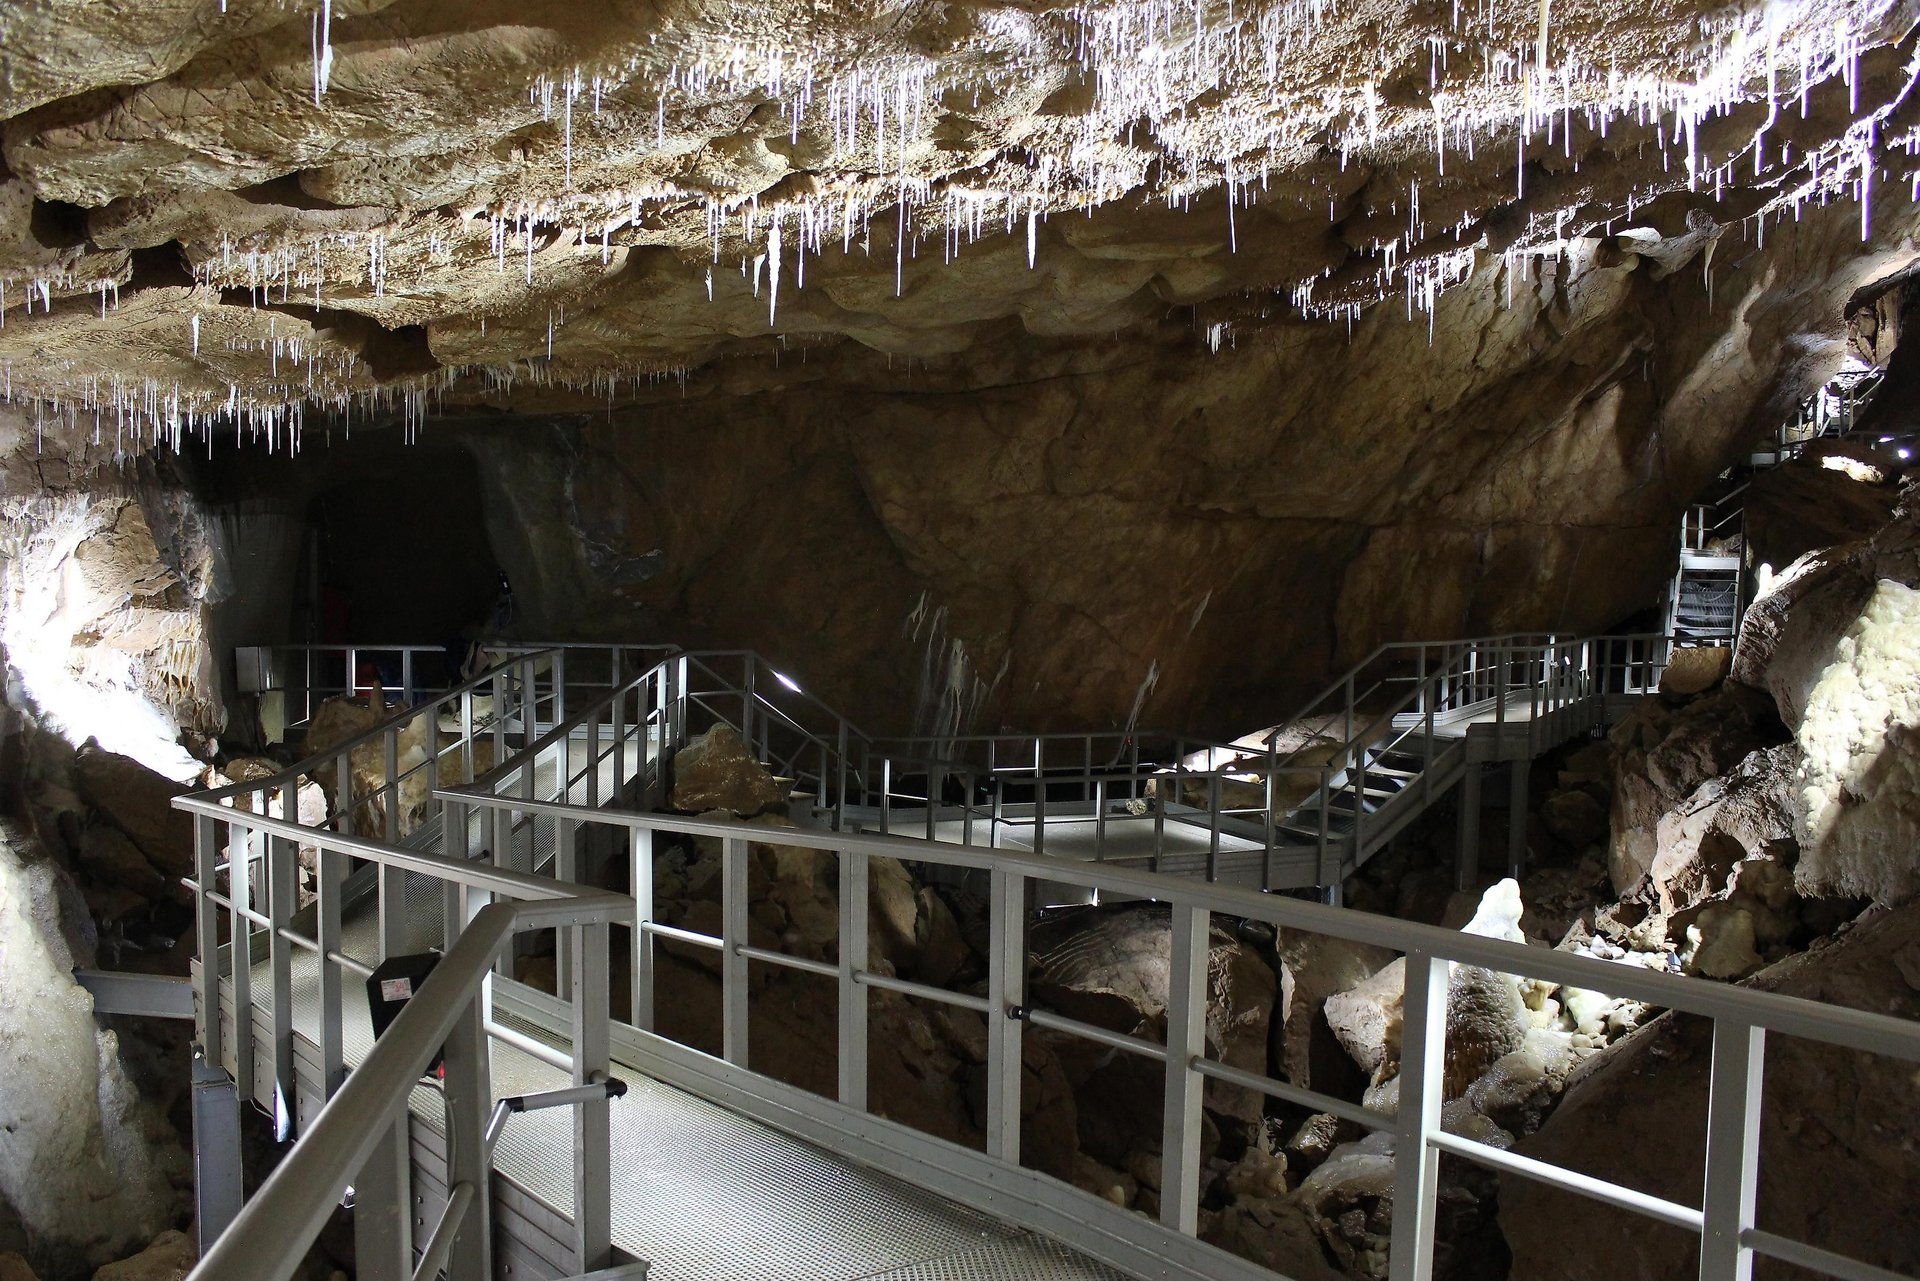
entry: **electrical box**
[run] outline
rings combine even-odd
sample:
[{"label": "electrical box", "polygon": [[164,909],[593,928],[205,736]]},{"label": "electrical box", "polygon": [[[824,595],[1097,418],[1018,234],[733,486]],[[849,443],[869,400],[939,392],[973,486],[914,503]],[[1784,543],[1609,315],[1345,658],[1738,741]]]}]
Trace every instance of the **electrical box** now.
[{"label": "electrical box", "polygon": [[[367,979],[368,1003],[373,1032],[376,1039],[384,1033],[405,1006],[417,993],[439,961],[438,955],[431,953],[391,956],[380,964]],[[444,1061],[444,1051],[438,1052],[426,1070],[428,1075],[440,1075]]]}]

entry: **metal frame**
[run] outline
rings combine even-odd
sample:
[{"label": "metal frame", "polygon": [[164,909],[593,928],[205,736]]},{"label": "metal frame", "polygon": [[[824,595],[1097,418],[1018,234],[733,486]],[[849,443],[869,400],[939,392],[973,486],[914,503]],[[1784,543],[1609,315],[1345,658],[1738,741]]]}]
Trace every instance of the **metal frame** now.
[{"label": "metal frame", "polygon": [[[270,895],[272,1069],[281,1121],[301,1137],[267,1183],[204,1255],[193,1277],[237,1281],[290,1277],[345,1188],[359,1179],[374,1195],[410,1205],[403,1139],[408,1096],[434,1054],[444,1051],[451,1200],[427,1238],[420,1270],[404,1273],[430,1281],[443,1263],[458,1278],[491,1276],[490,1187],[487,1127],[494,1104],[488,1082],[489,980],[496,958],[520,931],[555,928],[569,935],[577,952],[571,1066],[579,1083],[608,1083],[605,931],[610,922],[633,920],[632,899],[475,863],[464,857],[464,814],[445,856],[302,826],[293,819],[235,811],[206,796],[185,796],[174,804],[194,815],[200,878],[188,883],[202,902],[229,907],[239,927],[231,939],[245,943],[259,914],[215,888],[223,870],[230,880],[253,859],[254,835],[264,835],[267,881],[288,887],[299,844],[317,845],[338,876],[348,856],[441,882],[445,948],[439,965],[350,1075],[341,1052],[341,969],[367,974],[371,965],[296,931],[288,894]],[[575,1263],[585,1272],[610,1264],[605,1088],[593,1099],[570,1098],[576,1112],[576,1193],[573,1211]],[[221,1061],[220,979],[235,991],[235,1074],[248,1078],[253,1045],[242,1020],[253,1013],[241,979],[253,962],[251,947],[220,944],[217,927],[200,936],[196,996],[199,1039],[213,1062]],[[295,1100],[289,959],[294,946],[318,953],[321,976],[321,1107],[303,1126]],[[406,1229],[379,1217],[362,1239],[379,1247],[377,1259],[363,1260],[363,1276],[379,1277],[408,1256]]]},{"label": "metal frame", "polygon": [[[724,859],[722,933],[706,937],[637,917],[637,930],[702,942],[722,952],[725,1054],[716,1060],[637,1028],[624,1035],[644,1067],[731,1106],[758,1099],[755,1114],[811,1139],[869,1158],[875,1144],[886,1150],[887,1165],[933,1191],[980,1204],[983,1186],[996,1212],[1139,1276],[1242,1277],[1261,1273],[1195,1239],[1200,1089],[1206,1079],[1226,1080],[1397,1134],[1393,1281],[1421,1281],[1431,1275],[1438,1157],[1449,1153],[1701,1232],[1704,1279],[1742,1279],[1755,1252],[1802,1259],[1814,1248],[1758,1233],[1752,1221],[1764,1033],[1769,1030],[1920,1063],[1920,1024],[1769,993],[1625,967],[1586,957],[1183,879],[942,842],[782,828],[781,843],[835,853],[846,867],[873,856],[986,871],[991,879],[988,997],[988,1149],[985,1155],[898,1131],[863,1108],[865,1057],[853,1055],[862,1019],[841,1009],[841,1097],[828,1100],[769,1083],[744,1066],[750,1008],[745,1000],[747,959],[812,971],[811,963],[749,944],[744,912],[745,857]],[[1458,963],[1599,991],[1714,1019],[1713,1091],[1708,1113],[1709,1173],[1699,1209],[1656,1200],[1624,1187],[1448,1135],[1441,1126],[1447,982]],[[1407,975],[1400,1108],[1391,1119],[1342,1100],[1218,1063],[1203,1052],[1207,928],[1217,914],[1392,948],[1406,955]],[[1162,1219],[1157,1226],[1019,1166],[1020,1028],[1026,1022],[1162,1061],[1167,1070]],[[1116,1035],[1030,1006],[1025,996],[1025,900],[1030,884],[1063,879],[1108,896],[1167,902],[1173,931],[1167,1042]],[[732,852],[764,832],[752,825],[534,803],[582,823],[626,831],[630,849],[647,849],[658,832],[717,838]],[[841,992],[863,1006],[867,987],[897,988],[900,982],[848,967]],[[842,929],[867,912],[856,877],[841,898]],[[980,998],[913,984],[915,996],[975,1009]],[[522,807],[526,801],[445,791],[449,803]]]},{"label": "metal frame", "polygon": [[[447,1210],[425,1236],[416,1276],[428,1281],[440,1264],[461,1281],[490,1275],[490,1139],[500,1124],[487,1070],[488,1039],[504,1040],[573,1074],[553,1101],[575,1108],[571,1254],[583,1274],[611,1266],[607,1105],[613,1055],[713,1100],[1031,1228],[1136,1275],[1229,1281],[1267,1274],[1196,1239],[1200,1103],[1207,1080],[1237,1085],[1397,1134],[1393,1281],[1429,1277],[1438,1158],[1443,1151],[1700,1231],[1704,1279],[1744,1278],[1756,1253],[1871,1278],[1879,1271],[1758,1230],[1752,1222],[1765,1033],[1780,1032],[1920,1062],[1920,1026],[1892,1019],[1100,862],[1081,862],[969,844],[803,827],[781,829],[780,841],[838,856],[841,956],[829,965],[751,944],[747,896],[748,845],[764,828],[611,808],[598,771],[611,757],[616,783],[644,774],[647,800],[664,796],[667,751],[691,731],[690,710],[717,703],[705,659],[679,654],[630,676],[615,649],[605,695],[568,713],[568,659],[522,652],[478,682],[496,696],[491,727],[461,706],[462,739],[514,722],[521,752],[466,786],[436,789],[441,855],[297,823],[286,787],[283,818],[266,813],[266,782],[175,801],[194,814],[200,955],[194,991],[207,1058],[221,1062],[221,1001],[250,1014],[249,976],[264,942],[273,991],[270,1075],[301,1138],[280,1172],[207,1253],[196,1277],[287,1276],[345,1183],[405,1199],[405,1097],[436,1047],[446,1053]],[[1704,1015],[1715,1020],[1708,1173],[1697,1210],[1448,1135],[1440,1127],[1446,980],[1454,963],[1537,977]],[[1229,1065],[1205,1054],[1207,938],[1215,914],[1389,947],[1407,954],[1402,1097],[1397,1117]],[[1503,638],[1466,644],[1435,660],[1427,647],[1396,647],[1413,660],[1411,706],[1383,717],[1356,673],[1339,687],[1347,748],[1371,734],[1423,738],[1424,780],[1401,790],[1430,804],[1441,757],[1430,745],[1437,726],[1494,700],[1496,727],[1525,695],[1525,737],[1561,731],[1573,714],[1654,689],[1669,637]],[[1020,1165],[1023,1027],[1030,1024],[1160,1062],[1166,1075],[1162,1216],[1157,1224]],[[1026,989],[1026,925],[1036,887],[1065,883],[1099,897],[1167,902],[1172,955],[1166,1040],[1120,1035],[1031,1006]],[[877,987],[988,1014],[986,1151],[962,1149],[871,1115],[866,1086],[867,991]],[[445,956],[434,976],[350,1076],[339,1059],[341,970],[364,974],[372,964],[338,950],[347,859],[374,863],[382,896],[408,872],[439,881]],[[951,991],[872,972],[866,944],[868,865],[877,856],[986,876],[990,904],[986,994]],[[836,1097],[819,1098],[750,1071],[749,973],[756,961],[831,977],[840,993]],[[723,1053],[715,1059],[651,1032],[654,939],[663,937],[718,949],[722,957]],[[653,920],[651,863],[660,832],[717,838],[723,847],[722,932],[707,936]],[[636,898],[589,891],[508,868],[514,831],[544,821],[565,849],[597,829],[629,859]],[[332,1100],[304,1122],[294,1099],[286,977],[294,948],[316,953],[322,970],[321,1079]],[[566,930],[564,999],[543,996],[494,973],[514,933],[535,927]],[[748,663],[739,682],[740,729],[763,752],[795,726]],[[607,925],[631,919],[632,1023],[608,1021]],[[1033,739],[1034,826],[1048,821],[1048,741],[1074,742],[1082,784],[1104,784],[1093,738]],[[874,742],[838,720],[816,784],[870,774]],[[369,1216],[369,1276],[405,1275],[411,1228]],[[291,870],[301,844],[322,850],[320,901],[308,934],[293,909]],[[556,1051],[495,1021],[501,1005],[532,1010],[567,1048]],[[242,1033],[233,1053],[235,1075],[251,1093],[253,1038]],[[1249,763],[1208,759],[1215,823],[1221,782]],[[1346,762],[1359,797],[1371,762],[1357,753]],[[491,834],[492,865],[473,860],[473,839]],[[387,902],[380,938],[387,952],[399,910]],[[1117,752],[1110,762],[1124,773],[1143,773],[1139,760]],[[555,853],[555,869],[579,876],[578,860]],[[553,786],[535,787],[542,762],[552,757]],[[388,748],[388,786],[402,781]],[[992,821],[1012,822],[1002,796]]]}]

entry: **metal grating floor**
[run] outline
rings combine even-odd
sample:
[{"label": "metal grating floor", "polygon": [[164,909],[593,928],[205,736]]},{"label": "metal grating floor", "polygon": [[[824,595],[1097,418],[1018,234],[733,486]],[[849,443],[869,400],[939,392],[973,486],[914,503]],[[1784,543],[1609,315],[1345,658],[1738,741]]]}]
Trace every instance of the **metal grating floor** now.
[{"label": "metal grating floor", "polygon": [[[612,1105],[614,1238],[620,1248],[651,1263],[655,1281],[1125,1281],[1125,1275],[1052,1241],[833,1154],[675,1088],[647,1079],[631,1064],[615,1064],[631,1089]],[[569,1113],[557,1108],[515,1115],[495,1148],[495,1169],[564,1216],[572,1201],[572,1139]],[[319,1018],[317,957],[295,948],[292,959],[299,1115],[317,1111],[315,1048]],[[491,1057],[495,1096],[554,1088],[571,1083],[564,1072],[495,1041]],[[253,968],[256,1091],[266,1103],[272,1098],[271,970],[264,961]],[[342,1031],[346,1060],[357,1064],[372,1046],[364,983],[346,974]],[[414,947],[437,941],[440,897],[424,878],[408,876],[409,936]],[[375,913],[364,903],[343,924],[344,951],[363,959],[379,954]],[[418,1120],[438,1134],[444,1125],[436,1094],[417,1088],[410,1103]],[[522,1024],[517,1029],[539,1037],[541,1030]]]}]

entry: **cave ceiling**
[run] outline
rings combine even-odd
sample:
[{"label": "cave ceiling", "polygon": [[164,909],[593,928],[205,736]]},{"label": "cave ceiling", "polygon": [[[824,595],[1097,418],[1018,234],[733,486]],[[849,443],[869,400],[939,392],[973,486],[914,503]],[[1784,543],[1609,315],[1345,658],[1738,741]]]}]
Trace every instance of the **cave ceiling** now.
[{"label": "cave ceiling", "polygon": [[0,363],[7,397],[145,432],[211,426],[282,430],[319,411],[381,414],[450,406],[548,410],[646,398],[741,365],[818,360],[840,371],[964,362],[982,344],[1088,345],[1177,317],[1201,351],[1259,326],[1341,322],[1381,301],[1416,316],[1487,257],[1549,251],[1575,237],[1612,237],[1631,250],[1741,221],[1760,233],[1804,208],[1910,183],[1912,0],[1806,0],[1723,7],[1689,0],[1447,0],[1207,0],[1173,3],[715,3],[710,0],[27,0],[0,6]]}]

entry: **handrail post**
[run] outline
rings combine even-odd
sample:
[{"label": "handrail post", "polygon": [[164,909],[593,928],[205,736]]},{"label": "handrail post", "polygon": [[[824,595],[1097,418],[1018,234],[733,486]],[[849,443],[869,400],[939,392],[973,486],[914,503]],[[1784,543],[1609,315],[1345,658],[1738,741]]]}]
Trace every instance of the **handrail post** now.
[{"label": "handrail post", "polygon": [[735,837],[723,838],[722,870],[723,886],[722,960],[723,1010],[723,1057],[727,1062],[743,1068],[748,1066],[749,1028],[748,1024],[750,960],[740,949],[749,944],[749,848],[746,839]]},{"label": "handrail post", "polygon": [[[317,930],[320,1018],[319,1053],[321,1072],[321,1101],[331,1098],[345,1078],[346,1068],[344,1057],[341,966],[331,958],[342,949],[342,894],[346,877],[346,856],[323,841],[317,850]],[[290,783],[284,790],[290,795],[295,790]]]},{"label": "handrail post", "polygon": [[837,794],[833,808],[832,827],[836,832],[844,829],[849,767],[848,752],[848,724],[842,717],[837,728]]},{"label": "handrail post", "polygon": [[552,651],[550,675],[550,686],[552,693],[552,710],[554,725],[564,724],[567,718],[566,709],[566,651],[563,647]]},{"label": "handrail post", "polygon": [[642,1031],[653,1031],[655,971],[654,938],[644,927],[654,919],[654,833],[652,829],[635,825],[628,828],[630,892],[635,901],[635,918],[630,929],[630,1023]]},{"label": "handrail post", "polygon": [[[217,831],[213,815],[198,812],[194,817],[195,877],[199,888],[195,892],[195,930],[200,969],[196,985],[196,1039],[208,1063],[217,1070],[224,1063],[220,1012],[219,909],[213,898],[216,884],[218,859]],[[237,931],[233,933],[230,954],[235,967],[245,962],[244,947]],[[237,1027],[236,1035],[245,1034]]]},{"label": "handrail post", "polygon": [[1208,797],[1210,824],[1206,880],[1211,883],[1218,880],[1218,861],[1221,839],[1221,777],[1217,766],[1208,776]]},{"label": "handrail post", "polygon": [[400,799],[397,730],[397,726],[389,726],[383,735],[383,791],[385,799],[385,816],[384,827],[385,839],[391,843],[397,843],[400,835]]},{"label": "handrail post", "polygon": [[869,861],[866,852],[848,849],[839,852],[839,913],[838,1102],[860,1113],[868,1110],[868,999],[858,975],[867,968],[869,947]]},{"label": "handrail post", "polygon": [[[226,825],[229,875],[231,984],[233,1009],[237,1012],[252,1010],[252,923],[247,914],[253,904],[252,832],[230,821]],[[234,1076],[238,1094],[243,1101],[255,1101],[255,1042],[249,1018],[236,1019],[234,1030]]]},{"label": "handrail post", "polygon": [[991,869],[989,892],[988,1023],[986,1155],[1010,1167],[1019,1165],[1021,1132],[1022,1024],[1020,1017],[1025,1001],[1026,940],[1025,879],[1021,874],[997,865]]},{"label": "handrail post", "polygon": [[1161,1221],[1171,1230],[1188,1235],[1196,1234],[1200,1192],[1203,1080],[1193,1068],[1194,1057],[1204,1053],[1210,930],[1208,909],[1177,904],[1172,905],[1161,1175]]},{"label": "handrail post", "polygon": [[[585,804],[598,809],[601,802],[599,783],[600,763],[600,727],[598,715],[589,715],[585,726],[586,738],[586,767],[582,781]],[[571,787],[567,777],[571,770],[571,753],[567,743],[563,741],[560,778],[567,803],[572,804]],[[618,788],[620,779],[616,776],[614,786]]]},{"label": "handrail post", "polygon": [[1714,1021],[1707,1124],[1703,1218],[1699,1275],[1702,1281],[1751,1281],[1754,1253],[1743,1241],[1743,1234],[1755,1226],[1761,1105],[1765,1041],[1764,1028],[1719,1017]]},{"label": "handrail post", "polygon": [[446,1271],[448,1278],[483,1278],[492,1277],[491,1164],[484,1134],[493,1103],[490,1070],[490,1046],[485,1029],[485,1009],[491,992],[490,980],[470,999],[444,1045],[445,1065],[444,1096],[449,1132],[447,1138],[446,1187],[453,1188],[465,1182],[479,1191],[462,1218],[452,1245]]},{"label": "handrail post", "polygon": [[1432,1274],[1439,1154],[1427,1138],[1441,1118],[1449,963],[1417,950],[1406,954],[1400,1096],[1395,1127],[1394,1206],[1389,1265],[1389,1281],[1428,1281]]},{"label": "handrail post", "polygon": [[[572,1108],[573,1147],[573,1247],[576,1266],[585,1274],[607,1266],[611,1261],[611,1219],[610,1100],[604,1096],[580,1101]],[[572,928],[572,1035],[573,1084],[580,1087],[607,1080],[610,1072],[608,925],[603,921],[581,923]]]},{"label": "handrail post", "polygon": [[[266,835],[268,916],[271,922],[269,945],[272,1002],[271,1009],[275,1096],[273,1102],[276,1139],[290,1138],[297,1125],[298,1087],[292,1018],[292,945],[282,932],[290,923],[297,906],[297,848],[284,837]],[[260,792],[262,814],[269,814],[265,791]],[[236,1006],[236,1023],[240,1022],[244,1011]],[[297,809],[285,816],[297,820]],[[338,1002],[333,1007],[337,1019]]]},{"label": "handrail post", "polygon": [[1032,849],[1036,856],[1044,856],[1045,846],[1046,796],[1047,788],[1044,770],[1044,740],[1036,735],[1034,742],[1034,771],[1035,793],[1033,820]]},{"label": "handrail post", "polygon": [[1261,889],[1273,890],[1273,856],[1277,838],[1276,793],[1276,775],[1278,763],[1277,747],[1271,742],[1268,748],[1268,759],[1263,788],[1263,822],[1265,837],[1262,858]]}]

